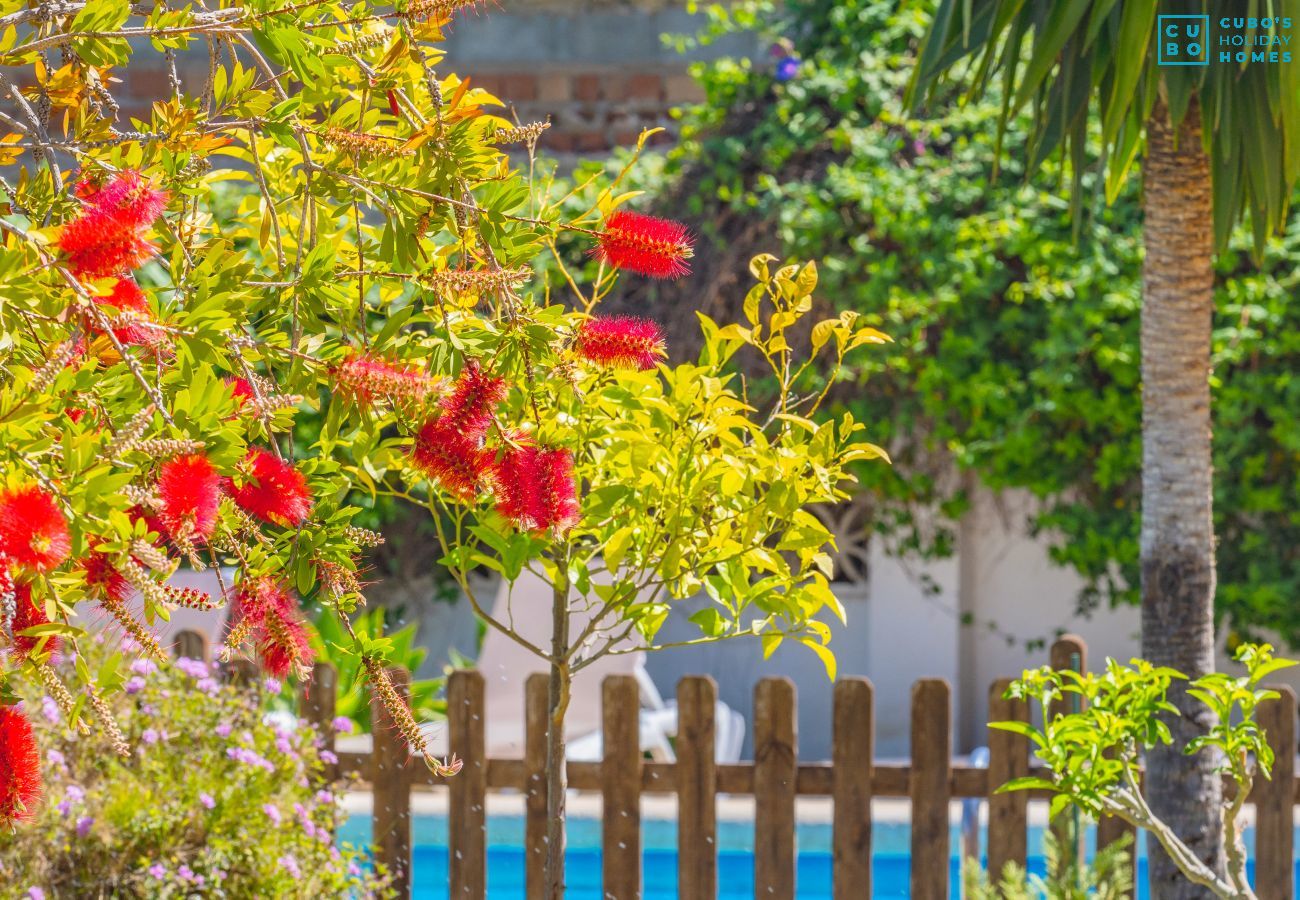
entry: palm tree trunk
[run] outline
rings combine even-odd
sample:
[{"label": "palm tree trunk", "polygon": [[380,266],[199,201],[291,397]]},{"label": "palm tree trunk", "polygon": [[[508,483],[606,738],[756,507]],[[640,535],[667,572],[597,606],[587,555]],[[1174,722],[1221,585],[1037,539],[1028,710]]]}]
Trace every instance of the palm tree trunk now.
[{"label": "palm tree trunk", "polygon": [[[1144,172],[1145,250],[1141,328],[1143,443],[1141,543],[1142,650],[1149,662],[1175,668],[1193,679],[1214,669],[1214,618],[1215,566],[1212,512],[1211,429],[1209,377],[1213,282],[1212,196],[1208,160],[1203,148],[1200,115],[1195,100],[1175,136],[1165,104],[1158,100],[1147,126],[1148,149]],[[1213,725],[1212,714],[1177,683],[1169,697],[1183,715],[1170,720],[1174,744],[1148,755],[1147,795],[1153,811],[1214,871],[1223,874],[1222,790],[1212,753],[1183,754],[1187,742]],[[1151,900],[1194,900],[1205,892],[1182,877],[1164,852],[1155,847],[1150,853]]]},{"label": "palm tree trunk", "polygon": [[565,885],[567,750],[565,740],[565,718],[570,695],[572,673],[566,658],[569,647],[569,584],[563,572],[556,579],[553,596],[552,663],[549,676],[547,750],[547,843],[544,872],[546,900],[565,900]]}]

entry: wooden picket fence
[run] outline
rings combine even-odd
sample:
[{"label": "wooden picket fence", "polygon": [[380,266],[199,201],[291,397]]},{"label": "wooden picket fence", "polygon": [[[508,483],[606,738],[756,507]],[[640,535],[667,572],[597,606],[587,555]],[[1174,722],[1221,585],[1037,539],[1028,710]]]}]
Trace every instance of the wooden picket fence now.
[{"label": "wooden picket fence", "polygon": [[[753,712],[754,761],[718,765],[713,751],[717,686],[707,677],[686,677],[676,686],[679,717],[674,762],[650,761],[639,752],[639,686],[631,676],[610,676],[603,684],[604,761],[568,763],[569,787],[603,795],[603,896],[609,900],[639,899],[642,885],[641,794],[675,794],[678,801],[678,896],[684,900],[714,900],[718,889],[716,796],[723,794],[755,797],[755,897],[795,900],[797,796],[832,797],[833,898],[859,900],[872,897],[872,798],[907,798],[911,807],[910,896],[914,900],[947,900],[958,892],[950,880],[950,800],[976,797],[988,801],[987,867],[997,873],[1010,861],[1024,865],[1028,851],[1028,800],[1046,793],[995,793],[1009,779],[1044,772],[1032,767],[1027,740],[1005,731],[988,730],[988,768],[952,761],[951,689],[945,680],[916,681],[911,692],[911,761],[903,765],[874,762],[874,687],[866,678],[842,678],[834,684],[831,761],[805,761],[798,759],[795,686],[786,678],[765,678],[755,686]],[[486,900],[486,793],[511,789],[526,796],[525,870],[528,900],[542,899],[546,822],[545,772],[546,678],[535,674],[526,683],[526,747],[523,759],[495,759],[486,756],[484,682],[478,671],[456,671],[447,682],[449,746],[466,763],[459,775],[445,780],[410,762],[408,749],[381,706],[375,706],[373,752],[340,754],[340,772],[358,772],[373,790],[373,840],[377,856],[394,876],[399,896],[409,896],[411,880],[411,792],[445,786],[449,793],[449,889],[452,900]],[[1293,811],[1300,785],[1295,772],[1297,709],[1295,693],[1282,685],[1280,699],[1265,703],[1259,717],[1277,756],[1272,780],[1259,779],[1249,800],[1256,808],[1255,878],[1257,895],[1268,900],[1294,900]],[[331,748],[336,676],[329,664],[318,664],[301,698],[301,715],[318,725]],[[990,720],[1027,720],[1026,704],[1002,697],[1011,679],[1001,679],[989,688]],[[1086,646],[1079,637],[1065,636],[1052,646],[1052,666],[1086,671]],[[1129,826],[1118,820],[1103,820],[1098,827],[1098,844],[1116,840]],[[177,653],[205,655],[198,635],[182,634]],[[392,669],[398,691],[405,693],[410,676]],[[244,666],[236,666],[237,677],[252,676]]]}]

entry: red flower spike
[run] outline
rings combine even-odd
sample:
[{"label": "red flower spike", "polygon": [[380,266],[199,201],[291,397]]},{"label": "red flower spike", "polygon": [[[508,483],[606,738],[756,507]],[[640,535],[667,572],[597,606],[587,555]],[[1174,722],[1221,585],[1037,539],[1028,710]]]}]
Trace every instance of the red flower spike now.
[{"label": "red flower spike", "polygon": [[35,573],[46,573],[58,566],[68,555],[71,544],[66,522],[53,497],[35,484],[0,491],[0,556],[6,557],[14,564]]},{"label": "red flower spike", "polygon": [[212,533],[216,522],[220,498],[221,480],[211,462],[205,456],[194,454],[165,461],[160,468],[157,489],[159,501],[158,519],[172,538],[206,540]]},{"label": "red flower spike", "polygon": [[566,449],[542,448],[530,443],[523,443],[506,449],[494,468],[498,512],[524,530],[541,531],[553,528],[564,530],[577,523],[579,512],[572,470],[572,454]]},{"label": "red flower spike", "polygon": [[463,500],[471,500],[477,492],[481,482],[492,466],[492,454],[481,446],[481,439],[458,427],[445,415],[426,423],[417,434],[412,451],[413,464],[447,491]]},{"label": "red flower spike", "polygon": [[584,321],[578,328],[575,345],[576,352],[589,361],[598,365],[619,368],[651,369],[665,354],[664,339],[658,326],[650,320],[619,316],[596,318]]},{"label": "red flower spike", "polygon": [[333,373],[339,392],[360,406],[369,406],[386,399],[422,401],[433,388],[433,381],[416,367],[399,362],[393,362],[374,355],[354,355],[333,369]]},{"label": "red flower spike", "polygon": [[10,706],[0,706],[0,827],[10,828],[17,822],[29,819],[35,814],[42,794],[42,782],[39,750],[31,724],[19,710]]},{"label": "red flower spike", "polygon": [[167,193],[154,187],[153,183],[136,171],[124,170],[95,191],[90,192],[86,199],[91,213],[109,217],[125,229],[140,231],[150,228],[158,217],[163,213],[167,199]]},{"label": "red flower spike", "polygon": [[[129,278],[121,278],[116,281],[109,295],[93,298],[96,304],[106,307],[147,323],[151,321],[150,309],[145,295],[136,282]],[[164,332],[145,324],[127,324],[113,327],[113,334],[121,344],[128,346],[135,345],[153,346],[163,342]]]},{"label": "red flower spike", "polygon": [[256,646],[262,666],[269,675],[279,678],[294,674],[304,678],[314,658],[308,631],[299,606],[282,584],[272,578],[264,576],[242,583],[236,596],[238,618],[237,625],[249,629]]},{"label": "red flower spike", "polygon": [[165,208],[166,196],[138,173],[125,170],[98,189],[85,180],[77,185],[77,193],[85,199],[87,204],[80,215],[63,227],[58,241],[60,249],[67,255],[69,268],[79,277],[106,277],[117,276],[144,263],[153,253],[153,247],[143,235]]},{"label": "red flower spike", "polygon": [[112,559],[109,555],[92,550],[90,554],[80,562],[85,573],[85,580],[91,595],[98,599],[118,603],[124,603],[132,594],[132,587],[126,578],[114,565]]},{"label": "red flower spike", "polygon": [[471,360],[464,367],[452,387],[450,393],[439,402],[443,412],[439,419],[449,429],[460,431],[468,437],[482,439],[491,425],[494,408],[507,396],[508,388],[504,380],[486,375],[477,362]]},{"label": "red flower spike", "polygon": [[[12,622],[13,646],[19,658],[27,658],[41,641],[41,637],[20,634],[28,629],[49,624],[50,621],[45,612],[44,605],[36,603],[33,599],[29,585],[18,585],[15,590],[15,614]],[[42,654],[53,655],[59,651],[61,643],[57,635],[46,635]]]},{"label": "red flower spike", "polygon": [[227,377],[226,382],[231,388],[233,396],[237,402],[237,406],[242,407],[245,402],[256,399],[256,395],[253,386],[247,379],[240,377]]},{"label": "red flower spike", "polygon": [[620,210],[613,213],[605,222],[604,230],[598,237],[597,245],[591,252],[593,256],[615,268],[635,272],[657,278],[678,278],[690,272],[688,261],[693,255],[693,241],[686,227],[679,223],[633,212]]},{"label": "red flower spike", "polygon": [[304,476],[291,464],[280,459],[264,448],[249,448],[243,464],[248,476],[241,485],[231,485],[230,494],[240,508],[263,521],[286,527],[299,525],[307,519],[312,509],[312,494]]}]

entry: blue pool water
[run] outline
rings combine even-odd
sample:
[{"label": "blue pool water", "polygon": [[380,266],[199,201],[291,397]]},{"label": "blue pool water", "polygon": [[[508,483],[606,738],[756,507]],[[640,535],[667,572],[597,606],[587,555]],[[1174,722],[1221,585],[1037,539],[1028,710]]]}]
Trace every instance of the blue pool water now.
[{"label": "blue pool water", "polygon": [[[490,900],[524,900],[524,823],[521,816],[490,816],[488,820],[487,888]],[[417,816],[413,823],[414,865],[413,900],[448,900],[448,828],[446,816]],[[906,823],[878,822],[873,827],[873,900],[900,900],[909,896],[909,827]],[[718,821],[719,898],[726,900],[754,900],[753,823]],[[568,900],[601,900],[600,821],[576,817],[570,821],[568,854]],[[676,900],[676,825],[672,820],[643,820],[644,900]],[[829,824],[805,823],[799,825],[796,888],[798,900],[829,900],[831,893],[831,829]],[[340,832],[340,840],[360,845],[370,843],[370,817],[353,816]],[[1139,846],[1138,872],[1139,900],[1145,899],[1145,851]],[[950,884],[959,885],[959,861],[955,856],[950,862]],[[1041,847],[1041,832],[1031,828],[1029,848]],[[1030,859],[1030,870],[1042,873],[1043,859],[1039,855]],[[957,853],[961,841],[954,827],[951,846]],[[1246,832],[1247,848],[1253,844],[1253,834]]]}]

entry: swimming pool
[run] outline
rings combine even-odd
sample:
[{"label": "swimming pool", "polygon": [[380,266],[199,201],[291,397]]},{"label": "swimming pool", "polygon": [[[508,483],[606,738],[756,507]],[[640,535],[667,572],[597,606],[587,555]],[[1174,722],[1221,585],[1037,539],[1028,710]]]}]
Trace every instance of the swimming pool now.
[{"label": "swimming pool", "polygon": [[[487,887],[489,900],[524,900],[524,819],[517,815],[488,815]],[[413,821],[413,900],[448,900],[448,821],[444,815],[417,815]],[[900,900],[908,897],[910,828],[906,822],[877,822],[873,828],[873,899]],[[718,820],[719,899],[754,900],[753,822]],[[601,900],[601,827],[599,819],[574,817],[569,822],[568,879],[567,900]],[[644,900],[676,900],[676,822],[664,819],[644,819],[643,824]],[[829,900],[831,896],[831,826],[825,823],[800,823],[797,830],[798,852],[796,887],[798,900]],[[368,815],[352,815],[339,834],[341,840],[363,845],[370,841],[370,820]],[[1139,847],[1139,900],[1145,897],[1145,852]],[[1031,849],[1041,846],[1041,830],[1032,827],[1028,840]],[[959,885],[959,860],[955,856],[950,863],[952,885]],[[1042,872],[1043,861],[1040,855],[1030,858],[1030,871]],[[954,826],[951,845],[957,853],[960,846],[958,829]],[[1253,846],[1253,831],[1246,829],[1247,847]]]}]

